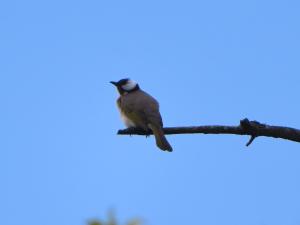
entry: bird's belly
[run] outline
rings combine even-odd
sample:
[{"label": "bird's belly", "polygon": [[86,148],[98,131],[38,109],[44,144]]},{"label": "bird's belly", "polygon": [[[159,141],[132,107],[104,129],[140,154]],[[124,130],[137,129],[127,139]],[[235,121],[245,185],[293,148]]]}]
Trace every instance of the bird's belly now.
[{"label": "bird's belly", "polygon": [[122,113],[121,114],[121,118],[126,126],[129,127],[136,127],[135,123],[131,120],[125,115]]}]

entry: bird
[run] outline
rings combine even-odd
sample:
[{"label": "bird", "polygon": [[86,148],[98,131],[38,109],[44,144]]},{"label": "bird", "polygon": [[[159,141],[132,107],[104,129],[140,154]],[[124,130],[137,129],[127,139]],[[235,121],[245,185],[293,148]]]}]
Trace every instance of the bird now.
[{"label": "bird", "polygon": [[117,81],[110,81],[117,89],[120,95],[117,100],[117,106],[120,112],[122,120],[128,128],[135,128],[144,130],[146,133],[150,129],[153,133],[155,138],[157,147],[164,151],[172,152],[173,151],[172,147],[169,143],[164,134],[163,127],[163,123],[161,115],[159,111],[159,104],[157,100],[153,97],[144,91],[140,88],[138,83],[128,78]]}]

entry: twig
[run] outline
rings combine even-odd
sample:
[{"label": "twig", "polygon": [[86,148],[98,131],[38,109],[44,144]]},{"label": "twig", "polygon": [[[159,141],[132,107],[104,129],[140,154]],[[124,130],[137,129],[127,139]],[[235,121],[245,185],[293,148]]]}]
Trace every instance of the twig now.
[{"label": "twig", "polygon": [[250,140],[248,141],[246,145],[247,147],[253,142],[256,137],[257,136],[252,135],[254,136],[251,136]]},{"label": "twig", "polygon": [[[288,127],[278,126],[273,126],[265,124],[260,123],[256,121],[250,121],[246,118],[241,120],[239,126],[227,126],[217,125],[201,126],[179,127],[165,127],[163,132],[167,135],[176,134],[194,134],[198,133],[205,134],[225,134],[246,135],[250,135],[251,137],[246,146],[250,145],[256,137],[263,136],[267,137],[280,138],[296,142],[300,142],[300,130]],[[128,128],[130,129],[119,130],[117,134],[120,135],[151,135],[152,133],[150,130],[148,131],[132,128]]]}]

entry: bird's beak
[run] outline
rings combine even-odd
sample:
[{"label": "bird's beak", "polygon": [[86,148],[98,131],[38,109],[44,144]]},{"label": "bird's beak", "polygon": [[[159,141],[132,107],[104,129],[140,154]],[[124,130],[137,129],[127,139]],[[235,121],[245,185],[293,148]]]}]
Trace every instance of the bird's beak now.
[{"label": "bird's beak", "polygon": [[117,86],[117,82],[111,81],[110,82],[110,83],[116,86]]}]

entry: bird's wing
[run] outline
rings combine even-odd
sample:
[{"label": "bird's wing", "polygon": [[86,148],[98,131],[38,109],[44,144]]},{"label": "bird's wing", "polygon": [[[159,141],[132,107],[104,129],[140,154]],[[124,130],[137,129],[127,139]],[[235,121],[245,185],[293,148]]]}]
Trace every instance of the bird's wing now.
[{"label": "bird's wing", "polygon": [[[120,104],[123,113],[129,118],[136,123],[136,124],[144,129],[148,129],[148,124],[151,123],[155,125],[162,126],[163,126],[162,120],[161,116],[159,112],[159,105],[157,101],[151,96],[144,92],[142,95],[140,93],[138,96],[132,95],[134,94],[126,96],[126,98],[132,98],[125,101],[121,101]],[[145,102],[147,102],[147,105],[145,105]]]},{"label": "bird's wing", "polygon": [[[147,107],[140,107],[140,112],[146,119],[147,123],[149,123],[160,126],[163,126],[162,118],[160,113],[159,110],[159,104],[153,97],[148,94],[144,92],[143,98],[146,98],[142,101],[148,103]],[[142,105],[141,103],[140,105]]]}]

